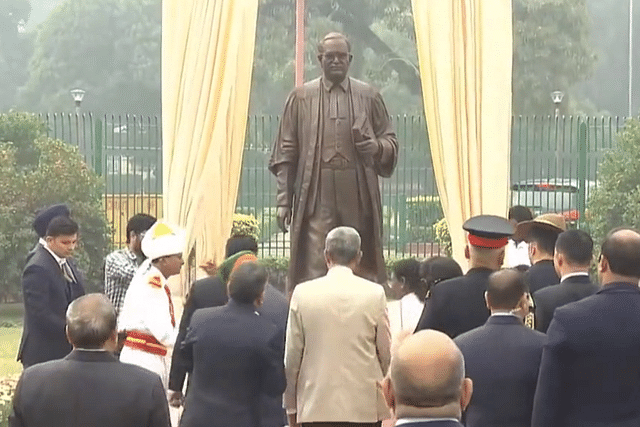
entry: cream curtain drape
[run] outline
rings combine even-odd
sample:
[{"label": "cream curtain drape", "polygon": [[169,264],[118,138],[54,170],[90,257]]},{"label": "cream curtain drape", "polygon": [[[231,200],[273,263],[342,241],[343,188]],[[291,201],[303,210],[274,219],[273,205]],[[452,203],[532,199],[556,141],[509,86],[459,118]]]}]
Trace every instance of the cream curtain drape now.
[{"label": "cream curtain drape", "polygon": [[439,193],[452,238],[454,258],[464,266],[465,234],[461,227],[464,221],[475,214],[491,214],[505,216],[509,203],[512,54],[512,16],[511,1],[501,0],[412,0],[423,95],[434,170]]},{"label": "cream curtain drape", "polygon": [[258,0],[163,0],[162,53],[163,173],[163,206],[165,219],[187,228],[187,252],[195,247],[198,261],[213,259],[219,262],[224,256],[224,244],[230,233],[237,195],[247,120],[257,20]]}]

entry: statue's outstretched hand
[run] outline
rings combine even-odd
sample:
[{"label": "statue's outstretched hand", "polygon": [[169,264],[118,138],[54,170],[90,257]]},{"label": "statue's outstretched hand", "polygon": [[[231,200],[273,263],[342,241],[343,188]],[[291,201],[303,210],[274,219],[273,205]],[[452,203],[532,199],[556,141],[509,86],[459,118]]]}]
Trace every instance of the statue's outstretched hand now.
[{"label": "statue's outstretched hand", "polygon": [[288,230],[291,222],[291,208],[286,206],[279,206],[277,209],[277,222],[279,227],[285,234]]}]

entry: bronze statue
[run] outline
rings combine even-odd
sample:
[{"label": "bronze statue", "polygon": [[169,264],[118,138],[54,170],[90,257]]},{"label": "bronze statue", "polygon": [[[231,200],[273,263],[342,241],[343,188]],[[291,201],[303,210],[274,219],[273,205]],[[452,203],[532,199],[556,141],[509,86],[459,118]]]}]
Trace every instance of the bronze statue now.
[{"label": "bronze statue", "polygon": [[390,177],[396,165],[398,146],[385,105],[379,92],[367,84],[346,76],[352,59],[349,40],[340,33],[329,33],[318,45],[318,58],[324,75],[293,90],[286,101],[277,138],[273,148],[269,168],[277,178],[277,217],[279,227],[286,232],[291,225],[289,289],[301,282],[323,276],[327,271],[323,254],[325,237],[330,230],[338,226],[351,226],[358,231],[362,239],[362,258],[358,275],[382,283],[387,280],[382,250],[382,208],[378,176]]}]

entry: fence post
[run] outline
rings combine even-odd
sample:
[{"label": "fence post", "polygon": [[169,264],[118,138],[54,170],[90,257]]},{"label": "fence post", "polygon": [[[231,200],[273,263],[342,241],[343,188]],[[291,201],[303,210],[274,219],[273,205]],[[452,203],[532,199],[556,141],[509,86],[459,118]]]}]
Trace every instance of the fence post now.
[{"label": "fence post", "polygon": [[[398,234],[397,238],[400,244],[400,252],[404,258],[408,238],[407,227],[407,196],[401,193],[397,199],[399,203],[397,207],[398,211],[398,222],[397,226]],[[397,257],[397,251],[396,254]]]},{"label": "fence post", "polygon": [[103,135],[102,126],[102,119],[97,118],[95,122],[94,135],[95,146],[94,161],[94,170],[98,176],[103,176],[102,161],[103,140],[102,135]]},{"label": "fence post", "polygon": [[579,153],[578,158],[578,166],[577,170],[578,176],[578,194],[577,207],[580,215],[579,216],[578,226],[580,229],[583,225],[585,220],[586,200],[586,180],[587,158],[587,125],[582,118],[580,120],[578,134],[578,149]]}]

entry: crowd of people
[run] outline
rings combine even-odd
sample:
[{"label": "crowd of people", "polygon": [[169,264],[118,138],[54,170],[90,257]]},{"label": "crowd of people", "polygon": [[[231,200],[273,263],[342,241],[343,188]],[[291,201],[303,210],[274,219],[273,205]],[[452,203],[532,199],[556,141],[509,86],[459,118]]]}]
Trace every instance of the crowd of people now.
[{"label": "crowd of people", "polygon": [[[287,295],[268,284],[268,272],[260,263],[256,240],[235,236],[227,241],[226,258],[219,266],[204,264],[208,276],[192,283],[179,320],[167,280],[181,271],[185,249],[184,230],[145,214],[133,215],[126,228],[127,246],[106,256],[103,294],[85,294],[84,277],[72,258],[80,230],[66,205],[54,205],[37,213],[33,226],[40,240],[29,254],[22,277],[25,317],[18,358],[25,367],[16,389],[9,421],[10,427],[142,427],[224,427],[232,425],[240,427],[380,427],[383,422],[408,427],[523,427],[623,427],[640,425],[640,236],[634,229],[615,229],[604,239],[596,266],[598,278],[592,275],[594,244],[587,232],[568,228],[562,216],[552,213],[535,216],[524,206],[512,206],[506,218],[484,214],[465,221],[467,271],[449,257],[404,260],[395,264],[388,289],[382,249],[382,203],[378,176],[390,177],[397,163],[398,143],[380,92],[347,74],[352,59],[350,42],[342,33],[328,33],[318,44],[317,58],[323,75],[293,90],[286,102],[269,167],[277,182],[276,213],[279,228],[292,234]],[[388,303],[389,291],[398,299]]]},{"label": "crowd of people", "polygon": [[249,427],[314,426],[380,426],[385,419],[412,426],[631,426],[640,424],[640,372],[635,358],[640,352],[640,233],[630,229],[614,229],[605,237],[596,266],[599,282],[592,274],[594,243],[587,232],[567,227],[561,215],[545,214],[534,218],[524,207],[512,207],[508,219],[484,214],[465,221],[467,273],[452,258],[407,259],[395,264],[388,284],[397,299],[388,302],[384,287],[357,275],[361,254],[360,234],[352,227],[335,227],[325,238],[326,275],[296,285],[288,297],[268,283],[268,274],[258,257],[257,242],[248,236],[228,239],[225,262],[191,285],[179,323],[166,279],[181,272],[185,231],[147,215],[134,215],[127,226],[127,247],[110,254],[105,261],[104,294],[84,294],[83,277],[72,258],[79,230],[65,205],[55,205],[40,212],[33,223],[40,240],[29,256],[23,275],[25,324],[18,356],[25,367],[14,396],[10,426],[245,426]]}]

